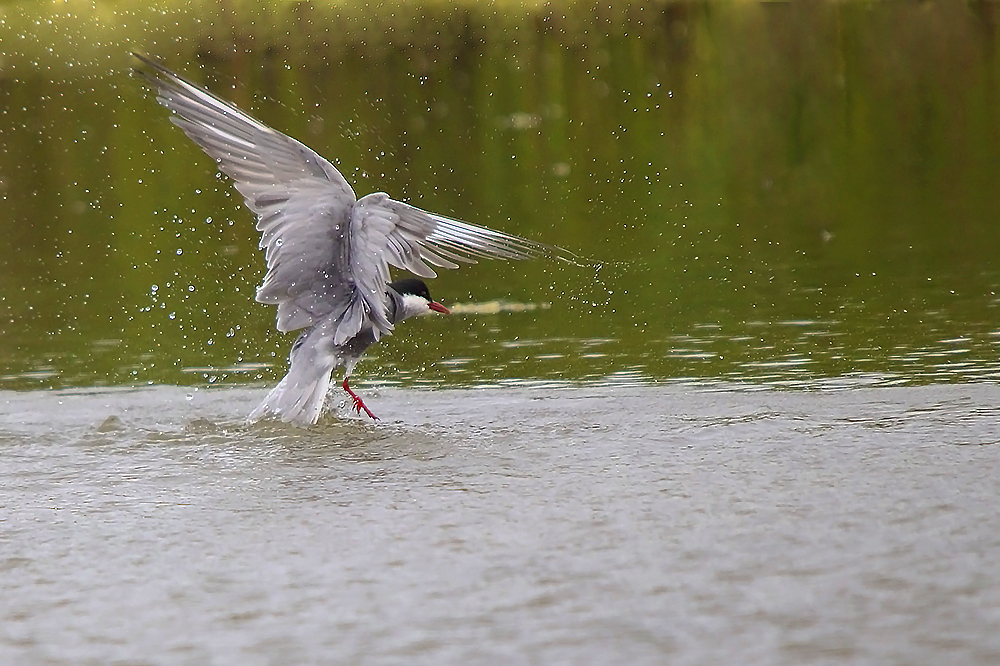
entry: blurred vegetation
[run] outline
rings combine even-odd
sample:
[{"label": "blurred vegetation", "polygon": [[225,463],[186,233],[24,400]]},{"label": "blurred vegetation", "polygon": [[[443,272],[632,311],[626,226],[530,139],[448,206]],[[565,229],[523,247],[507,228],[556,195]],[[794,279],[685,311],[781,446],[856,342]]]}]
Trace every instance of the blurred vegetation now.
[{"label": "blurred vegetation", "polygon": [[551,310],[415,322],[378,349],[360,370],[389,379],[467,382],[525,379],[592,379],[631,373],[654,378],[702,377],[794,382],[859,375],[900,382],[996,378],[996,248],[1000,239],[1000,70],[998,10],[994,3],[462,3],[177,2],[146,5],[63,2],[0,3],[0,231],[0,386],[22,387],[153,381],[183,383],[280,377],[289,339],[273,332],[273,312],[251,301],[262,267],[250,216],[204,155],[170,124],[139,81],[128,78],[129,50],[152,54],[335,161],[360,194],[381,189],[428,209],[560,245],[605,262],[598,272],[540,264],[487,264],[440,276],[431,291],[444,301],[504,299],[553,303]]}]

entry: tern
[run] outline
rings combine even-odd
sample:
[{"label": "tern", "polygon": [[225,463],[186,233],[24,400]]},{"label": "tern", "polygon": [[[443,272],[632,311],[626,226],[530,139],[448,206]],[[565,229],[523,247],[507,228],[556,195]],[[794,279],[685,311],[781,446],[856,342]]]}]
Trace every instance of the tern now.
[{"label": "tern", "polygon": [[413,316],[450,312],[432,299],[425,283],[417,277],[390,282],[390,265],[423,278],[437,277],[429,265],[449,269],[484,258],[519,260],[544,256],[567,257],[566,250],[425,211],[378,192],[358,198],[349,183],[331,163],[305,145],[255,119],[232,104],[148,58],[134,53],[149,69],[138,72],[155,87],[157,101],[173,113],[169,119],[216,161],[218,169],[229,177],[251,211],[256,214],[267,271],[255,297],[258,302],[277,306],[276,327],[280,332],[302,331],[290,350],[288,373],[249,416],[250,421],[270,416],[301,427],[314,424],[320,416],[334,369],[344,368],[343,390],[351,397],[355,411],[378,419],[349,386],[350,375],[368,347],[393,331],[396,324]]}]

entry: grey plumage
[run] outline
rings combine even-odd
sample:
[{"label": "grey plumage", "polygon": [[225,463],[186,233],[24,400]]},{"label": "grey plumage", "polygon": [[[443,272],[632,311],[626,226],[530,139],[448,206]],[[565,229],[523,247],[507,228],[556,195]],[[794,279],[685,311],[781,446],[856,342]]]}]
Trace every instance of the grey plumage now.
[{"label": "grey plumage", "polygon": [[[331,378],[331,372],[337,367],[343,367],[348,378],[369,346],[376,342],[374,328],[369,327],[340,345],[336,345],[325,324],[322,322],[305,330],[296,340],[289,355],[289,370],[283,379],[249,415],[249,420],[256,420],[269,414],[278,415],[283,421],[303,425],[315,423],[321,412]],[[395,291],[390,290],[390,313],[388,319],[393,325],[404,319],[402,299]]]},{"label": "grey plumage", "polygon": [[[317,421],[333,368],[344,366],[348,377],[366,347],[388,334],[404,316],[397,292],[387,289],[390,265],[425,278],[437,276],[431,266],[452,269],[480,258],[523,259],[543,255],[560,255],[560,249],[431,213],[390,198],[386,193],[374,193],[357,199],[353,189],[332,164],[301,143],[261,123],[229,103],[148,58],[136,55],[152,71],[143,75],[155,85],[158,102],[174,113],[170,119],[217,162],[258,218],[256,228],[262,233],[259,247],[265,251],[267,273],[256,293],[256,301],[277,306],[277,328],[284,332],[306,328],[292,349],[288,374],[251,415],[252,419],[271,413],[286,421],[302,425]],[[364,406],[345,384],[359,408]]]}]

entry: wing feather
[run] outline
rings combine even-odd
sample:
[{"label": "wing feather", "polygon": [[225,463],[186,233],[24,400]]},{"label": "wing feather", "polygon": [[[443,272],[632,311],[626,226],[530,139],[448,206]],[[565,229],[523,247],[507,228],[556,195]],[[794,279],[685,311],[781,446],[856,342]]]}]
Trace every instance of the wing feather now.
[{"label": "wing feather", "polygon": [[334,166],[306,146],[256,120],[233,105],[149,59],[137,55],[153,72],[144,76],[156,86],[157,101],[175,114],[170,119],[216,161],[219,169],[232,178],[247,207],[259,216],[256,227],[261,233],[260,248],[264,250],[268,270],[255,296],[259,302],[278,305],[277,328],[285,332],[345,315],[356,299],[347,259],[346,235],[356,194]]},{"label": "wing feather", "polygon": [[[477,258],[526,259],[541,256],[561,256],[562,251],[557,248],[432,213],[392,199],[386,193],[374,193],[362,197],[354,206],[349,237],[349,249],[351,272],[370,311],[383,315],[379,318],[388,324],[388,304],[384,298],[374,298],[389,280],[389,265],[423,277],[436,277],[436,273],[427,264],[449,269],[459,267],[456,262],[475,263]],[[375,325],[376,338],[391,331],[391,325]]]},{"label": "wing feather", "polygon": [[386,193],[373,193],[361,198],[354,208],[368,211],[366,215],[381,221],[380,230],[385,237],[386,251],[384,258],[390,265],[426,277],[435,277],[434,273],[424,262],[443,268],[458,268],[455,262],[474,263],[479,258],[523,260],[543,256],[561,256],[567,253],[559,248],[532,241],[432,213],[392,199]]},{"label": "wing feather", "polygon": [[171,120],[216,161],[220,170],[230,176],[246,204],[259,217],[255,228],[262,233],[259,246],[264,252],[268,270],[255,296],[259,302],[278,305],[277,326],[281,332],[318,324],[331,325],[335,344],[342,345],[370,324],[376,339],[392,331],[387,292],[390,265],[428,279],[437,276],[431,266],[449,269],[484,258],[520,260],[547,255],[568,260],[569,253],[557,248],[429,212],[392,199],[386,193],[374,193],[357,200],[352,188],[332,164],[299,142],[267,126],[222,99],[151,60],[137,55],[156,75],[144,74],[156,87],[158,102],[174,113]]}]

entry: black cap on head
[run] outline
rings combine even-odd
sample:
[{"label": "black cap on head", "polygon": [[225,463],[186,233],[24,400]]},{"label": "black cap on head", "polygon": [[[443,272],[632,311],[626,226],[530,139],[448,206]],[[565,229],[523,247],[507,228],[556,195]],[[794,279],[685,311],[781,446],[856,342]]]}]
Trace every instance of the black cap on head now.
[{"label": "black cap on head", "polygon": [[396,291],[399,295],[417,295],[429,301],[432,301],[427,285],[421,280],[413,278],[409,278],[390,283],[389,287]]}]

